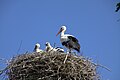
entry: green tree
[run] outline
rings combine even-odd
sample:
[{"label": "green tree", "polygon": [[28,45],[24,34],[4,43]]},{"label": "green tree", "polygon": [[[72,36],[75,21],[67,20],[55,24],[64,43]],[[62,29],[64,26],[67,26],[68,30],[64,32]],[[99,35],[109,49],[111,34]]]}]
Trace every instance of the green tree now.
[{"label": "green tree", "polygon": [[120,8],[120,2],[118,3],[117,3],[115,12],[118,12]]}]

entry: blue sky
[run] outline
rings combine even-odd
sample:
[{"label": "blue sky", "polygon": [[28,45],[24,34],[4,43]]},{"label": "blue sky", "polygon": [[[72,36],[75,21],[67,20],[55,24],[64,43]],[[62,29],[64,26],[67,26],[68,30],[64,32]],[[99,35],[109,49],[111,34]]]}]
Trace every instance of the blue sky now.
[{"label": "blue sky", "polygon": [[[120,74],[119,70],[120,66],[119,58],[120,56],[120,21],[116,21],[120,18],[120,12],[119,10],[116,14],[115,10],[116,2],[120,2],[119,0],[66,0],[33,0],[0,0],[0,57],[2,58],[9,59],[17,54],[17,52],[21,42],[22,40],[22,44],[21,47],[19,51],[19,54],[25,53],[27,51],[32,52],[34,47],[35,43],[40,43],[42,49],[45,49],[45,45],[44,45],[46,41],[50,42],[52,45],[56,42],[56,46],[62,46],[60,42],[60,38],[55,36],[57,35],[56,34],[62,25],[66,25],[67,29],[66,33],[69,33],[77,37],[77,38],[80,42],[81,46],[81,51],[85,57],[89,57],[93,59],[94,62],[98,62],[103,65],[106,66],[111,69],[111,72],[108,71],[102,68],[99,68],[99,73],[101,76],[102,80],[120,80],[119,74]],[[0,69],[3,69],[5,66],[1,60],[0,63]]]}]

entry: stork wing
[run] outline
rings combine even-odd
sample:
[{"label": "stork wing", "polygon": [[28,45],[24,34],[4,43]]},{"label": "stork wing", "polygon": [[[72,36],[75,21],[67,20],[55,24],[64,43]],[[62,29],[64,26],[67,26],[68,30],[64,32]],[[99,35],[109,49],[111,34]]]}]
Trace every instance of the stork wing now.
[{"label": "stork wing", "polygon": [[78,40],[73,36],[68,36],[68,38],[74,42],[78,42]]},{"label": "stork wing", "polygon": [[71,39],[68,43],[70,47],[78,51],[79,53],[80,51],[80,44],[77,42],[73,42]]},{"label": "stork wing", "polygon": [[37,47],[36,44],[33,51],[36,51]]},{"label": "stork wing", "polygon": [[59,48],[62,49],[64,48],[60,47],[56,47],[55,49]]},{"label": "stork wing", "polygon": [[80,45],[77,39],[73,36],[69,36],[67,37],[71,40],[69,40],[69,44],[71,45],[73,49],[78,50],[76,51],[80,52]]}]

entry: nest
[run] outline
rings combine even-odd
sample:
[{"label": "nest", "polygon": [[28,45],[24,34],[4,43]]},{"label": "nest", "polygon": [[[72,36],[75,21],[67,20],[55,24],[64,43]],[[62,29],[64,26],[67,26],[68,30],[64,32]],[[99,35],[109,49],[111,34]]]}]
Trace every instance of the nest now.
[{"label": "nest", "polygon": [[91,61],[87,59],[82,56],[80,56],[68,55],[66,62],[64,64],[64,60],[66,56],[66,54],[65,53],[53,52],[50,53],[44,52],[40,53],[28,53],[19,55],[13,58],[12,59],[7,67],[7,73],[9,80],[99,80],[99,78],[96,69],[97,67]]}]

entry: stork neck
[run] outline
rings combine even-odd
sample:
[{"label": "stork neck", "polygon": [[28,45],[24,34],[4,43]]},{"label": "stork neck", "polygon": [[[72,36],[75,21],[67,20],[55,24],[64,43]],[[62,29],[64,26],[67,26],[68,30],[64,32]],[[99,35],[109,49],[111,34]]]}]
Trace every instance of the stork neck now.
[{"label": "stork neck", "polygon": [[64,36],[64,31],[62,31],[61,34],[61,36]]},{"label": "stork neck", "polygon": [[53,48],[52,47],[49,43],[49,48]]},{"label": "stork neck", "polygon": [[36,48],[37,49],[39,49],[38,45]]}]

